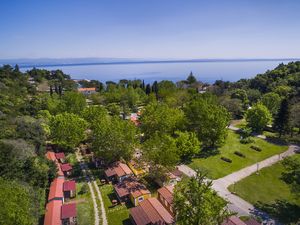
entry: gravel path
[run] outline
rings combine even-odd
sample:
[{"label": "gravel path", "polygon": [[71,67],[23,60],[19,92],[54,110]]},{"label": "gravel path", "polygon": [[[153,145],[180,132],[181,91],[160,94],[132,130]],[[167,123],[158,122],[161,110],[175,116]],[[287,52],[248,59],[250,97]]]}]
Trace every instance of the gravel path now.
[{"label": "gravel path", "polygon": [[96,182],[97,181],[93,181],[94,186],[96,190],[98,197],[99,201],[100,199],[100,204],[102,216],[102,224],[104,225],[108,225],[106,214],[106,213],[102,197],[100,190]]},{"label": "gravel path", "polygon": [[83,162],[81,162],[81,157],[76,151],[76,158],[79,163],[80,161],[80,166],[83,173],[86,179],[91,195],[93,203],[94,211],[94,223],[95,225],[99,225],[100,219],[99,221],[98,205],[97,207],[96,197],[90,180],[91,180],[88,174],[87,173],[87,165]]}]

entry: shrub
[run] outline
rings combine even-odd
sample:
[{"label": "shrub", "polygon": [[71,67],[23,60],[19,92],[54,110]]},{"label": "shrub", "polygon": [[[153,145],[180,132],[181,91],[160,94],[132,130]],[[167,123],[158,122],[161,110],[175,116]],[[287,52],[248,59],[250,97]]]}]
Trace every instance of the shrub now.
[{"label": "shrub", "polygon": [[88,187],[87,183],[84,183],[81,188],[79,193],[80,195],[84,194],[88,192]]},{"label": "shrub", "polygon": [[259,147],[254,145],[251,145],[250,148],[256,151],[260,152],[263,150]]},{"label": "shrub", "polygon": [[235,151],[234,154],[241,157],[245,158],[246,156],[242,153],[238,151]]},{"label": "shrub", "polygon": [[246,137],[248,138],[242,138],[240,141],[241,144],[247,144],[255,142],[254,141],[254,139],[250,137]]},{"label": "shrub", "polygon": [[232,163],[232,160],[228,158],[224,157],[221,157],[221,160],[226,161],[224,162]]}]

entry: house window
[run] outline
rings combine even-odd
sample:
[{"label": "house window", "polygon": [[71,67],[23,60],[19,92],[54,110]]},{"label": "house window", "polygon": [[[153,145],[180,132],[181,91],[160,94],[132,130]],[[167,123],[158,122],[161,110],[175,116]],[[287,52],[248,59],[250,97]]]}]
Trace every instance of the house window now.
[{"label": "house window", "polygon": [[144,197],[142,196],[138,198],[138,202],[140,202],[144,200]]}]

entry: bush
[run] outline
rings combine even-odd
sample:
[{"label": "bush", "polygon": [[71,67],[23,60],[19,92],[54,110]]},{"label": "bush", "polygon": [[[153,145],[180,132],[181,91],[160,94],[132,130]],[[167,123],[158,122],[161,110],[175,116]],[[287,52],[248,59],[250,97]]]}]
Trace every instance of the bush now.
[{"label": "bush", "polygon": [[232,163],[232,160],[228,158],[224,157],[221,157],[221,160],[226,161],[224,162]]},{"label": "bush", "polygon": [[254,139],[250,137],[246,137],[248,138],[242,138],[240,141],[241,144],[247,144],[255,142],[254,141]]},{"label": "bush", "polygon": [[251,145],[250,148],[258,152],[261,152],[263,150],[259,147],[254,145]]},{"label": "bush", "polygon": [[245,158],[246,156],[242,153],[238,151],[235,151],[234,154],[241,157]]},{"label": "bush", "polygon": [[88,187],[87,183],[84,183],[81,188],[79,193],[80,195],[84,194],[88,192]]}]

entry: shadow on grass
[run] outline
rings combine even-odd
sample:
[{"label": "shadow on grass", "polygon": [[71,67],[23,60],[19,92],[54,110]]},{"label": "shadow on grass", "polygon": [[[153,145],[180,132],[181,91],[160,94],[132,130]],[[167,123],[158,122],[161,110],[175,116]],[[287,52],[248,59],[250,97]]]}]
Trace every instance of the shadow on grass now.
[{"label": "shadow on grass", "polygon": [[279,145],[283,146],[288,144],[286,141],[278,137],[267,136],[265,140],[270,143],[273,144]]},{"label": "shadow on grass", "polygon": [[206,158],[217,155],[221,152],[216,148],[212,148],[206,147],[205,148],[204,147],[196,157],[199,158]]},{"label": "shadow on grass", "polygon": [[130,219],[129,218],[127,219],[122,221],[122,224],[125,225],[133,225]]},{"label": "shadow on grass", "polygon": [[278,219],[281,223],[286,224],[291,224],[299,222],[300,218],[300,206],[283,200],[276,200],[276,202],[271,204],[268,204],[259,202],[255,204],[255,208],[256,207],[267,213],[272,217]]}]

